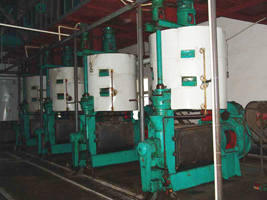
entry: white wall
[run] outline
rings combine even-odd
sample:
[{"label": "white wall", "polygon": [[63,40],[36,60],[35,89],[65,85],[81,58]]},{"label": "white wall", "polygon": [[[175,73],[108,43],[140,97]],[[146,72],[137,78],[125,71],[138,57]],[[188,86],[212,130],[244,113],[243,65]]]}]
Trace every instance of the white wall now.
[{"label": "white wall", "polygon": [[[228,45],[228,65],[229,77],[227,80],[227,89],[228,101],[235,101],[241,104],[245,107],[248,102],[255,100],[267,100],[267,36],[267,26],[265,25],[257,24],[246,30],[235,37],[227,41]],[[243,21],[226,18],[221,17],[217,19],[217,26],[222,28],[225,30],[227,39],[244,29],[251,25],[252,23]],[[205,22],[200,25],[206,25],[209,23]]]}]

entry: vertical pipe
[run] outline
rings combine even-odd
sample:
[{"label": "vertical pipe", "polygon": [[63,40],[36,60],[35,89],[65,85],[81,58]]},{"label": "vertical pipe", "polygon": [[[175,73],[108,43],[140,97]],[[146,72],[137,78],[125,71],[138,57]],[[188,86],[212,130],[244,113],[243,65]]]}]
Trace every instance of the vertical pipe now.
[{"label": "vertical pipe", "polygon": [[140,115],[140,136],[141,142],[145,140],[145,132],[144,105],[144,76],[143,57],[143,32],[142,13],[142,8],[140,5],[137,9],[137,33],[138,53],[138,57],[139,75],[139,97]]},{"label": "vertical pipe", "polygon": [[[18,74],[17,78],[18,84],[18,108],[20,106],[21,102],[21,73],[20,75],[21,70],[21,66],[18,66]],[[20,124],[20,112],[18,112],[18,124]]]},{"label": "vertical pipe", "polygon": [[23,101],[27,101],[26,92],[26,78],[24,75],[23,80]]},{"label": "vertical pipe", "polygon": [[84,93],[87,94],[88,94],[88,67],[87,60],[87,56],[84,56],[83,58],[84,72]]},{"label": "vertical pipe", "polygon": [[222,173],[221,150],[221,144],[220,121],[220,116],[219,93],[219,88],[218,65],[218,61],[217,38],[217,34],[216,11],[216,1],[214,0],[209,0],[208,7],[209,5],[209,18],[210,38],[211,60],[211,74],[213,75],[212,82],[212,109],[213,139],[214,168],[215,198],[217,200],[222,200],[223,198],[222,183]]},{"label": "vertical pipe", "polygon": [[53,5],[54,1],[52,0],[50,0],[51,5],[50,6],[50,23],[52,23],[53,19]]},{"label": "vertical pipe", "polygon": [[77,57],[77,37],[75,37],[74,40],[74,90],[75,96],[74,94],[75,110],[75,128],[76,132],[79,131],[79,127],[78,110],[78,74]]},{"label": "vertical pipe", "polygon": [[[43,114],[43,72],[42,68],[43,62],[43,56],[41,53],[40,58],[40,111],[41,117]],[[43,126],[43,118],[42,116],[41,119],[41,126]]]},{"label": "vertical pipe", "polygon": [[261,111],[261,127],[260,142],[260,155],[261,171],[261,186],[262,190],[260,191],[265,191],[263,190],[264,184],[264,173],[263,158],[263,135],[264,131],[263,116],[262,118],[263,114]]},{"label": "vertical pipe", "polygon": [[56,5],[57,11],[57,20],[60,16],[60,0],[57,0],[57,7]]},{"label": "vertical pipe", "polygon": [[163,84],[162,69],[162,51],[161,36],[161,31],[158,29],[156,32],[156,36],[157,52],[157,73],[158,81],[158,85],[162,85]]},{"label": "vertical pipe", "polygon": [[48,26],[47,25],[48,12],[47,8],[48,10],[48,0],[45,0],[45,26],[44,27]]},{"label": "vertical pipe", "polygon": [[49,70],[50,69],[46,68],[46,97],[49,98],[50,98],[50,81]]}]

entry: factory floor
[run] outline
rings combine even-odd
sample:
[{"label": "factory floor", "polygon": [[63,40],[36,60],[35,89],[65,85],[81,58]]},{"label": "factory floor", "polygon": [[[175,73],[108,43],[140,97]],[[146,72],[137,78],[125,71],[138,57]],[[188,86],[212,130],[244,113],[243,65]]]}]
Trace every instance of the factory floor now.
[{"label": "factory floor", "polygon": [[[69,199],[73,200],[94,199],[151,199],[155,200],[168,199],[187,200],[185,199],[196,200],[205,200],[214,199],[214,184],[210,183],[174,193],[168,197],[163,191],[156,194],[142,193],[141,188],[140,171],[138,162],[124,164],[98,168],[93,171],[85,171],[84,174],[76,174],[68,168],[71,164],[71,154],[57,155],[52,156],[52,162],[45,160],[40,160],[36,153],[36,148],[28,148],[26,152],[14,152],[12,144],[0,145],[0,200],[5,199],[24,200],[45,200],[50,199],[65,200]],[[223,189],[224,199],[229,200],[233,199],[256,200],[267,200],[267,190],[266,192],[253,189],[254,183],[259,183],[263,182],[267,183],[267,176],[259,176],[250,173],[260,173],[260,162],[259,157],[255,157],[247,156],[245,168],[241,160],[242,170],[247,171],[245,178],[241,177],[235,177],[228,180],[224,180],[223,185]],[[267,175],[267,159],[264,160],[265,174]]]}]

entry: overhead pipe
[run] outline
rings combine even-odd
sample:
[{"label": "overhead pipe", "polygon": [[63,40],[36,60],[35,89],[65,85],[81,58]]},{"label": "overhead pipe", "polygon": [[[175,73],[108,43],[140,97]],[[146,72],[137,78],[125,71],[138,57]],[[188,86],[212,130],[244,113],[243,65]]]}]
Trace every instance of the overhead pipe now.
[{"label": "overhead pipe", "polygon": [[31,49],[29,48],[34,49],[40,49],[43,47],[41,46],[42,47],[37,46],[25,45],[24,49],[25,47],[25,52],[27,59],[28,57],[28,49]]},{"label": "overhead pipe", "polygon": [[74,28],[72,27],[65,26],[61,25],[58,26],[58,31],[59,41],[61,41],[61,37],[63,34],[62,35],[61,30],[62,28],[70,30],[81,30],[77,28],[79,24],[80,25],[82,23],[77,23]]},{"label": "overhead pipe", "polygon": [[140,136],[141,142],[145,140],[145,121],[144,102],[144,75],[143,56],[143,47],[144,49],[143,40],[143,32],[142,13],[142,8],[140,5],[137,9],[137,36],[138,56],[139,74],[139,97],[140,115]]},{"label": "overhead pipe", "polygon": [[216,11],[216,0],[208,0],[209,18],[209,30],[210,34],[211,64],[211,73],[213,77],[212,82],[212,116],[213,138],[213,144],[214,166],[214,170],[215,200],[223,200],[222,175],[222,171],[221,148],[221,143],[220,120],[220,116],[219,93],[219,87],[218,64],[218,59],[217,38],[217,34]]},{"label": "overhead pipe", "polygon": [[0,27],[1,26],[12,28],[20,29],[30,31],[39,32],[49,34],[56,35],[67,36],[67,37],[71,35],[69,34],[64,34],[62,33],[60,34],[57,32],[48,31],[44,30],[31,28],[19,26],[7,24],[0,23]]},{"label": "overhead pipe", "polygon": [[31,57],[25,60],[24,61],[24,62],[28,60],[32,59],[38,56],[48,50],[50,50],[59,46],[60,46],[66,42],[70,41],[71,40],[75,37],[79,36],[84,33],[89,31],[107,22],[117,17],[126,12],[131,10],[139,5],[144,3],[148,1],[149,0],[136,0],[134,3],[127,5],[116,11],[97,21],[86,27],[82,30],[73,33],[73,34],[66,38],[62,40],[57,43],[53,44],[46,48],[41,50]]}]

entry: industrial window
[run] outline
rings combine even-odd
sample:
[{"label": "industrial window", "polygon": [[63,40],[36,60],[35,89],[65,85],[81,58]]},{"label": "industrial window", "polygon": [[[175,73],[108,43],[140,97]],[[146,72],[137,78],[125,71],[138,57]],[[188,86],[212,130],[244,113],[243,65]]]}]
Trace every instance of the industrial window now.
[{"label": "industrial window", "polygon": [[32,98],[32,102],[37,102],[37,98]]},{"label": "industrial window", "polygon": [[57,79],[56,82],[56,84],[63,84],[64,82],[64,80],[62,79]]},{"label": "industrial window", "polygon": [[100,96],[103,97],[109,97],[110,95],[110,89],[108,88],[100,88]]},{"label": "industrial window", "polygon": [[64,98],[64,93],[57,93],[57,99],[59,100],[63,100]]},{"label": "industrial window", "polygon": [[187,76],[185,77],[181,77],[182,82],[182,86],[197,86],[197,77],[191,77]]},{"label": "industrial window", "polygon": [[109,69],[100,69],[99,72],[99,77],[102,77],[109,76]]}]

